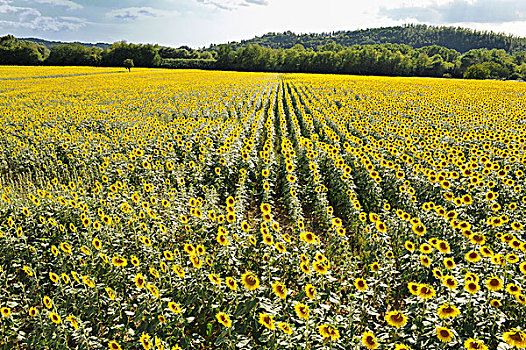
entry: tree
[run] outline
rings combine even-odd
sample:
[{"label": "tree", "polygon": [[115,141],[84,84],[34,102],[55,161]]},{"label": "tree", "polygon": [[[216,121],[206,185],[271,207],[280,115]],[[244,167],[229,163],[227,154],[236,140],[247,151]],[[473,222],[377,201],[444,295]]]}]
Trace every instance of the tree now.
[{"label": "tree", "polygon": [[145,45],[129,44],[125,42],[116,42],[109,49],[103,52],[102,60],[102,64],[108,66],[113,66],[115,67],[122,66],[124,60],[129,58],[134,60],[134,65],[138,67],[157,67],[161,62],[161,58],[158,52],[158,47],[148,44]]},{"label": "tree", "polygon": [[69,43],[67,44],[62,44],[54,46],[51,48],[49,56],[46,60],[46,64],[60,66],[64,65],[73,66],[78,66],[95,65],[100,59],[102,49],[95,47],[90,48],[77,43]]},{"label": "tree", "polygon": [[130,72],[132,67],[134,67],[134,63],[133,59],[125,59],[123,62],[124,67]]},{"label": "tree", "polygon": [[489,78],[491,72],[488,68],[481,64],[474,64],[467,68],[466,72],[464,74],[464,78],[467,79],[485,79]]},{"label": "tree", "polygon": [[43,45],[28,41],[19,40],[11,35],[0,37],[0,64],[32,65],[37,65],[42,63],[49,53],[49,51]]}]

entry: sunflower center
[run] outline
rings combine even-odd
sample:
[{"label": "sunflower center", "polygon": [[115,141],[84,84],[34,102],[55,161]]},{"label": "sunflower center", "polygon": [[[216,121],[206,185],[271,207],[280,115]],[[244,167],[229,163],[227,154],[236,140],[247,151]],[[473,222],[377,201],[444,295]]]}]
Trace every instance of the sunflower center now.
[{"label": "sunflower center", "polygon": [[493,279],[490,281],[490,285],[495,287],[499,285],[499,281],[497,279]]},{"label": "sunflower center", "polygon": [[450,336],[449,331],[445,330],[441,330],[440,333],[441,337],[446,338],[448,338]]},{"label": "sunflower center", "polygon": [[511,339],[517,342],[522,342],[523,340],[523,339],[522,335],[518,332],[517,332],[510,336]]},{"label": "sunflower center", "polygon": [[398,323],[403,322],[403,316],[399,313],[396,314],[392,316],[391,315],[391,320],[394,322]]}]

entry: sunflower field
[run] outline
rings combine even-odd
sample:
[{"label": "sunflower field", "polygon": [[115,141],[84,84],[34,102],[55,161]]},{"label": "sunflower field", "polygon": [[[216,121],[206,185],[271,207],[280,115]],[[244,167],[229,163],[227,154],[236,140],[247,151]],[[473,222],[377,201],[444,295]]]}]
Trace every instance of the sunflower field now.
[{"label": "sunflower field", "polygon": [[134,69],[130,74],[114,68],[0,67],[0,349],[108,349],[112,350],[239,349],[526,349],[526,186],[526,84],[511,82],[294,74],[277,74],[149,69]]}]

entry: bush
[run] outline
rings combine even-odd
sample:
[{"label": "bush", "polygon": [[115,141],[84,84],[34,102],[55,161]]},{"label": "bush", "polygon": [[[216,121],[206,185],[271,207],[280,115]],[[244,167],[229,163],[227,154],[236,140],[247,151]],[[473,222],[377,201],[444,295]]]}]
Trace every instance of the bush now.
[{"label": "bush", "polygon": [[166,59],[162,59],[161,62],[160,67],[164,68],[181,69],[216,69],[216,60],[212,59],[172,59],[168,58]]},{"label": "bush", "polygon": [[468,68],[464,74],[464,78],[467,79],[485,79],[489,78],[491,72],[488,68],[480,64],[475,64],[468,67]]}]

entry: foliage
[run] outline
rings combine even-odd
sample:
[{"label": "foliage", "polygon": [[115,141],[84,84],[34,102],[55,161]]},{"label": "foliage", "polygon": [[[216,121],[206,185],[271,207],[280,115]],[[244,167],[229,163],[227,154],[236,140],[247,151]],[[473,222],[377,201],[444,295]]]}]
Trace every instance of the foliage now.
[{"label": "foliage", "polygon": [[165,58],[161,60],[160,67],[164,68],[181,69],[214,69],[216,66],[216,60],[212,59],[191,59],[169,58]]},{"label": "foliage", "polygon": [[[355,45],[374,45],[390,43],[407,45],[417,48],[433,45],[437,45],[463,53],[473,49],[483,48],[490,49],[503,49],[510,53],[521,51],[526,51],[526,38],[513,36],[486,31],[478,31],[459,27],[431,26],[419,24],[411,25],[377,28],[349,31],[340,31],[325,33],[295,34],[289,31],[281,33],[270,33],[248,40],[244,40],[238,43],[231,43],[234,49],[245,47],[249,45],[257,45],[277,49],[289,49],[299,44],[308,49],[315,49],[329,45],[336,45],[342,47],[347,47]],[[211,49],[218,50],[218,45],[211,45]]]},{"label": "foliage", "polygon": [[482,64],[474,64],[469,67],[468,68],[464,74],[464,78],[469,79],[485,79],[489,78],[491,73],[489,69]]},{"label": "foliage", "polygon": [[53,46],[51,47],[49,57],[45,60],[45,64],[58,66],[58,65],[81,66],[90,65],[95,66],[100,64],[101,56],[103,50],[97,47],[88,48],[88,47],[78,44],[64,44]]},{"label": "foliage", "polygon": [[108,49],[102,52],[102,64],[106,66],[120,66],[124,60],[129,58],[133,59],[135,66],[140,67],[152,67],[160,65],[161,59],[156,46],[149,44],[144,45],[140,44],[134,44],[123,42],[116,42]]},{"label": "foliage", "polygon": [[336,45],[320,46],[318,51],[306,50],[303,46],[299,45],[287,50],[279,49],[272,49],[250,44],[235,50],[229,44],[220,46],[217,52],[217,66],[223,69],[253,71],[298,72],[337,73],[375,75],[422,76],[441,77],[445,76],[462,77],[468,68],[475,64],[483,64],[491,72],[487,77],[506,79],[511,77],[512,73],[516,73],[515,78],[525,78],[517,63],[523,63],[523,53],[518,53],[513,56],[509,55],[503,50],[495,50],[478,49],[469,51],[462,55],[456,51],[435,45],[415,49],[406,45],[391,44],[373,45],[357,45],[345,48]]},{"label": "foliage", "polygon": [[39,65],[46,59],[50,52],[42,45],[30,42],[20,41],[11,35],[0,37],[0,64],[13,65],[15,64],[20,65]]},{"label": "foliage", "polygon": [[134,63],[133,59],[125,59],[123,62],[123,66],[127,69],[129,70],[127,71],[131,71],[131,68],[134,67]]}]

